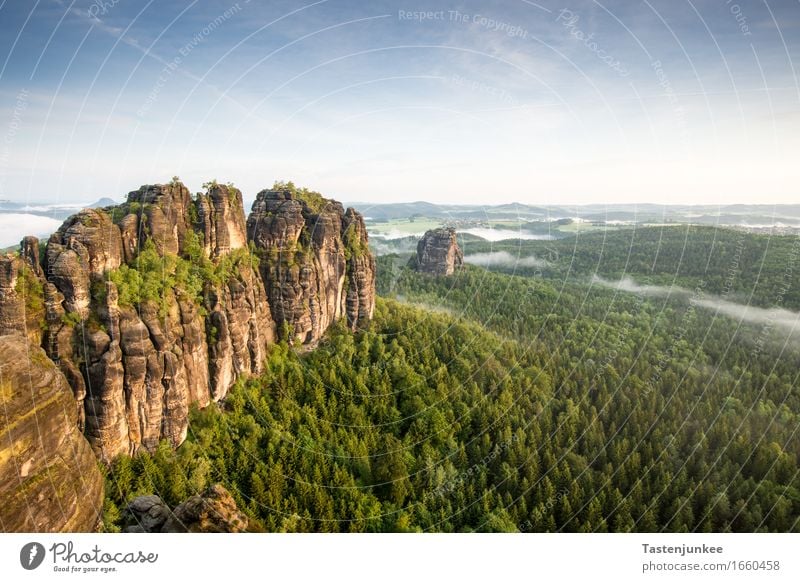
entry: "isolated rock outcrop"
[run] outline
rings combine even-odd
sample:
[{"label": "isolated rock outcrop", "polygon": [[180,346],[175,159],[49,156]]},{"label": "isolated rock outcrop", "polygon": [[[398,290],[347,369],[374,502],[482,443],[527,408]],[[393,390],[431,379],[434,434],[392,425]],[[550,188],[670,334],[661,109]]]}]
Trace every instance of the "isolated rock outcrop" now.
[{"label": "isolated rock outcrop", "polygon": [[242,532],[247,529],[249,520],[238,508],[231,494],[220,484],[213,484],[201,494],[190,497],[175,508],[162,527],[160,532],[167,533],[231,533]]},{"label": "isolated rock outcrop", "polygon": [[[361,215],[317,194],[289,187],[261,191],[246,222],[241,193],[230,185],[211,184],[193,199],[185,185],[177,181],[164,185],[148,185],[129,193],[126,202],[114,207],[86,209],[67,219],[49,240],[42,258],[36,238],[23,239],[19,256],[0,258],[0,334],[26,334],[32,343],[41,345],[73,388],[75,425],[83,431],[97,457],[106,462],[118,455],[153,449],[164,439],[176,446],[186,438],[190,405],[202,407],[225,397],[238,376],[260,373],[268,348],[282,333],[295,344],[313,345],[333,322],[343,318],[353,330],[372,318],[375,300],[375,261],[369,250],[366,230]],[[182,284],[171,284],[169,277],[181,278]]]},{"label": "isolated rock outcrop", "polygon": [[418,243],[416,257],[414,261],[415,268],[420,272],[442,276],[451,275],[463,265],[463,254],[458,244],[455,228],[438,228],[426,232]]},{"label": "isolated rock outcrop", "polygon": [[128,504],[123,515],[123,533],[232,533],[246,531],[250,520],[239,510],[234,499],[225,487],[218,483],[209,487],[200,494],[191,496],[172,510],[166,504],[158,495],[146,495],[135,498]]},{"label": "isolated rock outcrop", "polygon": [[6,421],[0,425],[0,505],[0,529],[5,532],[55,532],[94,531],[101,512],[103,496],[103,479],[89,445],[78,429],[74,400],[66,380],[53,362],[49,360],[41,348],[30,345],[23,334],[0,336],[0,399]]},{"label": "isolated rock outcrop", "polygon": [[203,234],[206,256],[213,258],[218,257],[236,249],[247,247],[245,219],[242,196],[238,189],[224,185],[212,184],[209,188],[207,194],[198,196],[198,212],[200,224],[200,230]]},{"label": "isolated rock outcrop", "polygon": [[123,533],[153,533],[160,532],[164,524],[170,516],[171,511],[164,501],[157,495],[145,495],[134,498],[127,506],[123,514]]},{"label": "isolated rock outcrop", "polygon": [[285,188],[265,190],[258,193],[247,222],[248,237],[254,244],[260,258],[260,266],[273,316],[279,330],[295,343],[310,344],[317,342],[331,323],[344,316],[352,330],[373,317],[375,298],[375,258],[369,253],[367,233],[361,216],[351,209],[346,212],[340,203],[322,198],[319,194]]}]

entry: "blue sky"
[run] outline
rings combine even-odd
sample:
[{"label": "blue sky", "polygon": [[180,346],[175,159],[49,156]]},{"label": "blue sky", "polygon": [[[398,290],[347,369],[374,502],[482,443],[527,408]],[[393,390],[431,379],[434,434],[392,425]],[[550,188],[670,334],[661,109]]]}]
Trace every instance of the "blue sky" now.
[{"label": "blue sky", "polygon": [[700,0],[455,2],[432,0],[381,2],[326,1],[0,0],[0,198],[24,201],[91,201],[105,195],[117,199],[141,185],[180,176],[194,191],[210,178],[237,183],[249,198],[277,179],[289,179],[345,201],[393,201],[569,203],[657,202],[675,203],[798,202],[800,163],[800,0]]}]

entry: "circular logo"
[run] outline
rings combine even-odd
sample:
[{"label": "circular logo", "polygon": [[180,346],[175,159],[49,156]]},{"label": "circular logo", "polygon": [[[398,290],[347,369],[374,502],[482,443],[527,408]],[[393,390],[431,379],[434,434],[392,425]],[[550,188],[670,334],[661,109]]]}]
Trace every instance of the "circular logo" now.
[{"label": "circular logo", "polygon": [[30,542],[23,546],[20,552],[20,562],[23,568],[27,570],[33,570],[40,566],[45,557],[45,549],[43,545],[37,542]]}]

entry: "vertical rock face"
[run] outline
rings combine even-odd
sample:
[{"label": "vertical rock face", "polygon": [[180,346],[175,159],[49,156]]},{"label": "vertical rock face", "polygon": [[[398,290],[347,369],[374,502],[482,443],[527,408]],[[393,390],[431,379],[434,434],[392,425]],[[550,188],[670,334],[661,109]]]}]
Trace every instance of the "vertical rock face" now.
[{"label": "vertical rock face", "polygon": [[352,208],[348,208],[344,218],[344,223],[345,240],[350,252],[347,258],[347,273],[346,310],[348,326],[354,330],[362,323],[372,319],[375,306],[376,259],[369,250],[368,243],[368,236],[363,217]]},{"label": "vertical rock face", "polygon": [[[45,312],[41,279],[34,267],[24,257],[0,256],[0,335],[25,335],[33,344],[40,344],[42,339],[42,331]],[[37,270],[41,274],[41,267]]]},{"label": "vertical rock face", "polygon": [[[161,439],[178,446],[187,436],[189,407],[194,403],[201,407],[225,397],[239,375],[260,373],[269,347],[284,328],[289,339],[298,344],[314,344],[334,321],[343,318],[353,330],[370,319],[374,310],[375,261],[369,251],[363,220],[357,212],[313,193],[291,189],[261,191],[246,222],[240,192],[233,187],[213,184],[193,201],[186,186],[176,183],[146,186],[130,193],[125,204],[113,208],[84,210],[69,218],[48,240],[43,269],[39,269],[38,240],[25,238],[19,257],[0,257],[0,335],[26,332],[34,344],[40,342],[73,391],[71,417],[99,458],[107,462],[120,454],[155,449]],[[252,241],[258,258],[249,256],[248,243]]]},{"label": "vertical rock face", "polygon": [[457,243],[456,231],[452,228],[440,228],[427,231],[418,243],[415,267],[419,272],[442,276],[451,275],[463,265],[463,254]]},{"label": "vertical rock face", "polygon": [[42,277],[44,274],[40,262],[40,258],[39,239],[33,236],[27,236],[22,239],[20,247],[20,256],[27,264],[31,268],[33,273],[38,277]]},{"label": "vertical rock face", "polygon": [[103,496],[103,479],[89,445],[78,430],[73,397],[64,377],[39,347],[30,346],[24,336],[0,336],[0,399],[7,421],[0,426],[0,513],[1,530],[8,532],[48,532],[93,531],[99,520]]},{"label": "vertical rock face", "polygon": [[247,222],[247,234],[259,253],[261,274],[264,281],[273,316],[279,330],[295,343],[313,344],[318,341],[330,324],[343,316],[353,329],[370,319],[374,310],[375,292],[375,260],[369,252],[366,230],[360,215],[350,208],[346,213],[340,203],[324,199],[316,193],[298,192],[291,189],[263,190],[258,194]]},{"label": "vertical rock face", "polygon": [[201,228],[204,238],[204,249],[208,257],[215,258],[228,253],[232,250],[247,247],[244,212],[241,192],[235,188],[223,185],[213,184],[206,195],[198,195],[198,211]]},{"label": "vertical rock face", "polygon": [[[191,217],[196,211],[189,190],[178,181],[167,185],[144,185],[139,190],[130,192],[127,198],[127,206],[131,213],[138,217],[138,238],[133,242],[142,244],[148,239],[153,240],[159,254],[177,254],[182,251],[186,234],[191,228]],[[126,234],[130,235],[132,219],[128,219]]]},{"label": "vertical rock face", "polygon": [[21,297],[17,290],[19,274],[19,262],[15,257],[7,256],[0,256],[0,336],[7,335],[19,335],[24,333],[25,326],[24,315],[24,305]]}]

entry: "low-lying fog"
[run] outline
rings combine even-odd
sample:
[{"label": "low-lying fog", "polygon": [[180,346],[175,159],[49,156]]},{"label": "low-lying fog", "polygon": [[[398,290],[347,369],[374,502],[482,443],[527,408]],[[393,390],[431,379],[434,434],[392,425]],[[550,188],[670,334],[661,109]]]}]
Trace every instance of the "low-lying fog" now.
[{"label": "low-lying fog", "polygon": [[27,235],[32,235],[37,236],[46,240],[50,233],[58,229],[63,221],[38,215],[23,213],[0,213],[0,249],[19,244],[22,238]]},{"label": "low-lying fog", "polygon": [[547,266],[548,262],[533,256],[521,257],[515,256],[505,251],[478,253],[463,256],[466,263],[484,267],[507,267],[511,268],[528,267],[542,267]]},{"label": "low-lying fog", "polygon": [[795,332],[800,333],[800,313],[780,308],[764,308],[739,303],[708,294],[697,298],[691,290],[677,286],[641,285],[627,276],[618,281],[609,281],[595,275],[592,280],[594,284],[622,291],[640,294],[651,297],[688,297],[693,304],[711,310],[741,322],[764,325],[769,324],[787,331],[791,334]]}]

